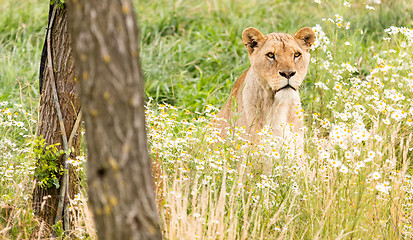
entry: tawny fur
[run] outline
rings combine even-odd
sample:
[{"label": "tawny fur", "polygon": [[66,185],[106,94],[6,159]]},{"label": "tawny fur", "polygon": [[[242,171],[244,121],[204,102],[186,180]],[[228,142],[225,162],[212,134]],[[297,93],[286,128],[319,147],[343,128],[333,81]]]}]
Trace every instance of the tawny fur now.
[{"label": "tawny fur", "polygon": [[[265,36],[255,28],[248,28],[244,30],[242,38],[248,52],[251,65],[240,77],[236,82],[225,105],[218,114],[218,117],[227,119],[227,123],[221,122],[220,126],[223,130],[230,125],[230,122],[235,120],[235,126],[245,126],[246,130],[254,140],[257,132],[261,130],[264,126],[269,125],[272,133],[277,136],[284,137],[289,134],[293,133],[297,133],[302,137],[303,120],[301,110],[301,104],[298,90],[306,75],[310,57],[309,50],[315,39],[315,33],[309,28],[304,28],[299,31],[293,36],[282,33],[272,33]],[[285,88],[289,84],[290,88]],[[291,74],[290,78],[287,74]]]}]

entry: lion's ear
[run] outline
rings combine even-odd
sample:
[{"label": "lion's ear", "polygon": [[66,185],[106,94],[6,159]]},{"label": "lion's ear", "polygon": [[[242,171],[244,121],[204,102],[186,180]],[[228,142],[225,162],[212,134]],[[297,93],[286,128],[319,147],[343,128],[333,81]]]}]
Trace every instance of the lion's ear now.
[{"label": "lion's ear", "polygon": [[264,39],[264,35],[258,30],[256,28],[250,27],[246,29],[245,29],[242,34],[242,38],[243,42],[247,49],[249,54],[252,54],[255,50],[257,47],[261,46],[262,43],[261,43]]},{"label": "lion's ear", "polygon": [[311,47],[311,45],[315,42],[316,38],[316,36],[314,32],[311,28],[307,27],[301,28],[298,32],[294,34],[294,36],[297,42],[303,50],[308,51]]}]

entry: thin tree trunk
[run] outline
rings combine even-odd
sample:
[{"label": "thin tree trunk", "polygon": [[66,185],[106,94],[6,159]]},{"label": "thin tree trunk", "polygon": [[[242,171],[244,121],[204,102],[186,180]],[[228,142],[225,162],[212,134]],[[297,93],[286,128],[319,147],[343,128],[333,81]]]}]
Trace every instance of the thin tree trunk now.
[{"label": "thin tree trunk", "polygon": [[75,56],[78,72],[83,113],[85,119],[88,154],[87,170],[89,199],[93,212],[99,239],[162,239],[158,214],[155,199],[153,181],[151,175],[151,163],[148,155],[145,120],[144,93],[138,50],[138,32],[132,2],[128,0],[71,0],[69,4],[70,21],[74,45]]},{"label": "thin tree trunk", "polygon": [[[37,136],[42,136],[45,141],[46,145],[50,145],[60,143],[57,149],[63,149],[62,139],[56,106],[53,100],[52,84],[55,84],[62,114],[67,137],[71,135],[73,127],[80,109],[80,102],[77,91],[77,86],[75,82],[75,68],[72,53],[71,39],[67,25],[67,10],[57,6],[54,19],[49,16],[49,23],[53,20],[53,27],[49,29],[47,34],[50,34],[51,52],[47,51],[47,44],[45,44],[42,56],[41,70],[42,72],[40,81],[42,84],[39,115],[39,120],[37,132]],[[57,215],[57,206],[61,189],[54,186],[50,188],[46,188],[36,185],[33,195],[33,206],[35,214],[38,216],[50,226],[55,224],[55,220]],[[72,145],[75,151],[70,154],[71,159],[77,157],[80,152],[80,140],[79,129],[77,129],[75,137],[73,138]],[[72,169],[69,169],[69,196],[73,197],[77,190],[77,181],[74,176]],[[51,53],[54,73],[54,80],[48,67],[47,54]],[[60,175],[60,186],[63,186],[62,179]],[[63,157],[61,157],[60,162],[63,166]],[[69,200],[66,196],[65,203]],[[49,10],[49,15],[53,12]]]}]

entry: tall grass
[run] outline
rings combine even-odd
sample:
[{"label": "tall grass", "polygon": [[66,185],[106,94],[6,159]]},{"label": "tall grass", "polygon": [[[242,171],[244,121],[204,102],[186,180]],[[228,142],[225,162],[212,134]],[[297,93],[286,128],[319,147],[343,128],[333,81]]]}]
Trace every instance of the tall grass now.
[{"label": "tall grass", "polygon": [[[225,0],[183,1],[135,1],[140,29],[142,63],[146,81],[148,134],[151,157],[154,163],[154,176],[163,232],[166,239],[411,239],[413,195],[412,174],[413,60],[413,3],[409,1],[348,1],[313,1]],[[48,1],[0,1],[0,239],[28,239],[37,237],[47,228],[33,216],[30,203],[33,184],[34,155],[32,149],[37,116],[38,87],[37,83],[40,55],[47,23]],[[243,128],[236,129],[223,140],[213,125],[216,109],[223,105],[234,82],[249,65],[247,54],[240,37],[243,29],[250,26],[256,27],[264,33],[275,32],[293,33],[305,26],[315,27],[319,42],[313,47],[309,72],[300,93],[304,105],[306,125],[304,150],[296,148],[293,143],[274,137],[263,128],[260,141],[253,144],[244,138]],[[86,201],[87,197],[81,194],[71,200],[74,228],[70,237],[96,239]],[[80,157],[71,163],[80,166],[79,173],[83,175],[84,158]]]},{"label": "tall grass", "polygon": [[37,87],[38,75],[39,61],[41,53],[41,48],[43,44],[45,28],[47,25],[47,8],[48,6],[46,1],[12,1],[0,0],[0,75],[0,101],[9,100],[14,100],[19,99],[19,83],[25,86],[25,88],[30,90],[31,95],[37,95],[38,91]]}]

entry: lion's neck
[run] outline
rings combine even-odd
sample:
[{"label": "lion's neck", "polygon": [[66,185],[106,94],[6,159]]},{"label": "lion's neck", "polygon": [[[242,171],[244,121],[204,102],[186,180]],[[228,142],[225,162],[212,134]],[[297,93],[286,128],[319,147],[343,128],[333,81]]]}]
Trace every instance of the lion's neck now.
[{"label": "lion's neck", "polygon": [[276,93],[263,81],[255,74],[251,67],[250,70],[247,74],[246,79],[245,86],[242,94],[243,106],[246,116],[246,124],[250,129],[250,133],[253,133],[258,130],[262,129],[263,126],[270,125],[274,133],[281,136],[284,128],[283,125],[293,125],[293,128],[297,129],[302,127],[302,120],[298,116],[297,111],[301,111],[301,107],[300,98],[298,92],[292,89],[282,90]]}]

